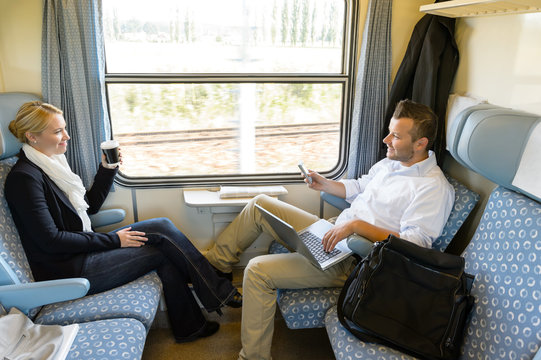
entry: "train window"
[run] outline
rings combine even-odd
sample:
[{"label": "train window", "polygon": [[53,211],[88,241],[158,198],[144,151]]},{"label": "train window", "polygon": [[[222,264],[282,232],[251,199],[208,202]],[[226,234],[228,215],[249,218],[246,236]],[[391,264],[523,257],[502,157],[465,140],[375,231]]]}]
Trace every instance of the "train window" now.
[{"label": "train window", "polygon": [[154,0],[151,7],[143,0],[105,0],[103,6],[106,58],[106,85],[113,135],[120,141],[123,155],[122,175],[127,179],[162,178],[198,178],[209,181],[225,176],[238,179],[253,177],[261,179],[279,175],[282,179],[299,174],[296,165],[301,158],[308,166],[324,173],[335,171],[344,165],[347,124],[351,97],[355,18],[351,3],[341,0]]}]

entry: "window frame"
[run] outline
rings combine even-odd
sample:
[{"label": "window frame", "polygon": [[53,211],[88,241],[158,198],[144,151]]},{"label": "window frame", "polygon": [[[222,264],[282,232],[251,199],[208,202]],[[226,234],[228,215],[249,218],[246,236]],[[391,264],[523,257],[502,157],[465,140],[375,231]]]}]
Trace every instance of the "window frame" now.
[{"label": "window frame", "polygon": [[[343,0],[345,4],[345,15],[341,73],[310,73],[306,74],[288,73],[189,73],[184,74],[176,73],[108,73],[106,65],[105,78],[105,89],[107,109],[109,114],[111,106],[108,93],[108,84],[187,84],[210,83],[315,83],[334,83],[342,84],[342,98],[340,128],[340,141],[338,159],[336,166],[330,170],[320,173],[325,177],[333,179],[341,177],[347,169],[347,165],[349,149],[349,139],[353,109],[358,47],[358,38],[359,6],[357,0]],[[179,187],[205,187],[223,185],[292,184],[301,182],[298,172],[290,173],[235,174],[221,175],[166,176],[154,177],[131,177],[119,171],[114,181],[123,186],[133,188]],[[112,120],[109,116],[109,120],[113,137]]]}]

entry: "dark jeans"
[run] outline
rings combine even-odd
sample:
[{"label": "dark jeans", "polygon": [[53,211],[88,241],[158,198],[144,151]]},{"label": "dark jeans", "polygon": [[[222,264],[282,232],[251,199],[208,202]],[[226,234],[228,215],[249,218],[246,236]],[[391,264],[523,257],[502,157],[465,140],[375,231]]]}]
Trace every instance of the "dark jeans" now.
[{"label": "dark jeans", "polygon": [[188,286],[190,282],[198,298],[207,311],[214,311],[223,306],[236,291],[230,281],[217,276],[214,270],[210,264],[181,231],[180,232],[168,218],[158,218],[140,222],[130,225],[133,230],[145,232],[149,240],[146,245],[139,247],[121,248],[88,254],[81,275],[89,280],[90,284],[89,294],[105,291],[127,283],[155,269],[163,284],[164,295],[173,332],[175,338],[182,338],[197,334],[204,327],[206,320]]}]

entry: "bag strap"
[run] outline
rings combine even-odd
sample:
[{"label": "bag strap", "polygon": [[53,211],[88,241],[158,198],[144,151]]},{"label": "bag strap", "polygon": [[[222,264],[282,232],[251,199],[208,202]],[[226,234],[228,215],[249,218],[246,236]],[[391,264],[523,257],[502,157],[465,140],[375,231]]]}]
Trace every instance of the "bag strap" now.
[{"label": "bag strap", "polygon": [[350,323],[345,317],[342,310],[345,298],[346,293],[352,282],[357,276],[360,271],[363,264],[366,260],[362,260],[364,261],[358,263],[352,272],[348,277],[340,293],[337,304],[337,314],[340,322],[349,332],[353,334],[358,338],[364,341],[369,342],[381,342],[381,339],[372,336],[358,328],[353,328]]},{"label": "bag strap", "polygon": [[346,293],[348,288],[350,287],[351,283],[355,278],[359,272],[363,262],[361,261],[356,265],[354,269],[350,274],[344,284],[339,296],[337,304],[337,311],[338,317],[342,325],[344,325],[348,330],[352,332],[351,327],[347,323],[342,310]]},{"label": "bag strap", "polygon": [[358,275],[360,271],[363,264],[369,261],[373,257],[375,253],[380,251],[380,248],[389,241],[385,241],[375,243],[371,251],[366,257],[362,258],[355,256],[358,262],[357,264],[346,280],[343,286],[338,299],[337,307],[337,311],[340,322],[345,326],[351,331],[349,326],[346,321],[342,310],[346,293],[352,282]]}]

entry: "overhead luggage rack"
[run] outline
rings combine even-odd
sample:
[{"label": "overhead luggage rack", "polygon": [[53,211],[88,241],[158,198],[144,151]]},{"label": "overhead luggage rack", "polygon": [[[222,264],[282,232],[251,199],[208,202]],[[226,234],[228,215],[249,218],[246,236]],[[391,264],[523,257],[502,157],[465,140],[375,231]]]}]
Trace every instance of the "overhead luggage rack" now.
[{"label": "overhead luggage rack", "polygon": [[421,12],[427,13],[440,16],[456,18],[459,17],[472,17],[498,15],[527,13],[536,12],[541,12],[541,0],[452,0],[448,1],[424,5],[419,8]]}]

